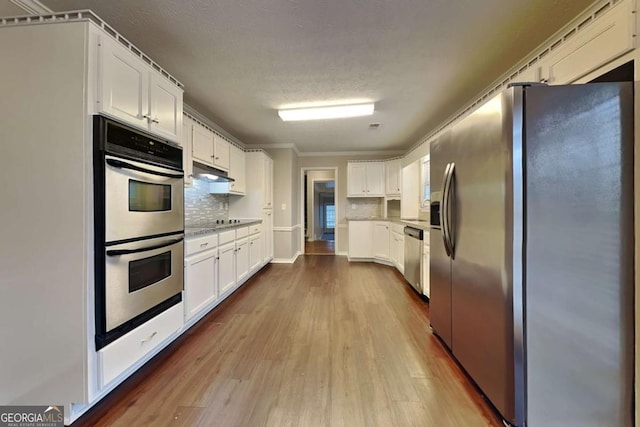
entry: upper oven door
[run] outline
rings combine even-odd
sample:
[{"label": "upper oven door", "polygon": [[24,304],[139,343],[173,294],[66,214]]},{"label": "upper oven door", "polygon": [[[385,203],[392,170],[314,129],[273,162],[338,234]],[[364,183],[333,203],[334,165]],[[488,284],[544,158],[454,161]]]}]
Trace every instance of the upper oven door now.
[{"label": "upper oven door", "polygon": [[106,243],[178,232],[182,232],[184,228],[184,211],[183,176],[181,172],[162,167],[112,156],[106,154],[105,159],[105,239]]}]

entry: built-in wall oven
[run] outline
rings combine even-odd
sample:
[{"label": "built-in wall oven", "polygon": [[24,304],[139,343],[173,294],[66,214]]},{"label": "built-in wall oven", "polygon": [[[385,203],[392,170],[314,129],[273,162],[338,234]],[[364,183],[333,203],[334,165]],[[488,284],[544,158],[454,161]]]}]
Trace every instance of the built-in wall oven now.
[{"label": "built-in wall oven", "polygon": [[101,116],[94,116],[94,182],[96,349],[101,348],[180,301],[183,284],[184,234],[184,210],[182,152],[180,147]]}]

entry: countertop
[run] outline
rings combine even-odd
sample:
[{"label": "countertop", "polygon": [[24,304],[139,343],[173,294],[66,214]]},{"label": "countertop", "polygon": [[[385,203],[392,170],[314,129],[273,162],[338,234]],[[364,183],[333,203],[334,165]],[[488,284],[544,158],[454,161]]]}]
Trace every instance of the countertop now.
[{"label": "countertop", "polygon": [[351,217],[346,219],[349,221],[385,221],[392,222],[398,224],[406,225],[427,231],[430,230],[430,222],[426,220],[403,219],[399,218],[368,217]]},{"label": "countertop", "polygon": [[226,230],[244,227],[250,225],[262,223],[262,219],[253,219],[251,220],[244,220],[240,223],[214,224],[206,224],[205,226],[191,227],[185,227],[185,238],[205,235],[217,232],[222,230]]}]

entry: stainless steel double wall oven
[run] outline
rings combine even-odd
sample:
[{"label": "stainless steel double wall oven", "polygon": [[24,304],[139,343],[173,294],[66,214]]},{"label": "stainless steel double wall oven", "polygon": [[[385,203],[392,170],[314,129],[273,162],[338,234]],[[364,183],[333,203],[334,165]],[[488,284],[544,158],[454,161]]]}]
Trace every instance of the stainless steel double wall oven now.
[{"label": "stainless steel double wall oven", "polygon": [[184,208],[182,156],[181,148],[101,116],[94,116],[94,180],[96,348],[101,348],[170,307],[180,302],[183,286]]}]

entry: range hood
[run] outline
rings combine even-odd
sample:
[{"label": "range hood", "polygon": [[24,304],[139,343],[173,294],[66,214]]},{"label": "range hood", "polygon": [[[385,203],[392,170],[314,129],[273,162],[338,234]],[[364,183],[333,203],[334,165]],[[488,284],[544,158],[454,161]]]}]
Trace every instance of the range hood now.
[{"label": "range hood", "polygon": [[201,179],[212,183],[233,182],[234,180],[233,178],[229,177],[227,172],[195,161],[193,163],[193,177],[197,179]]}]

